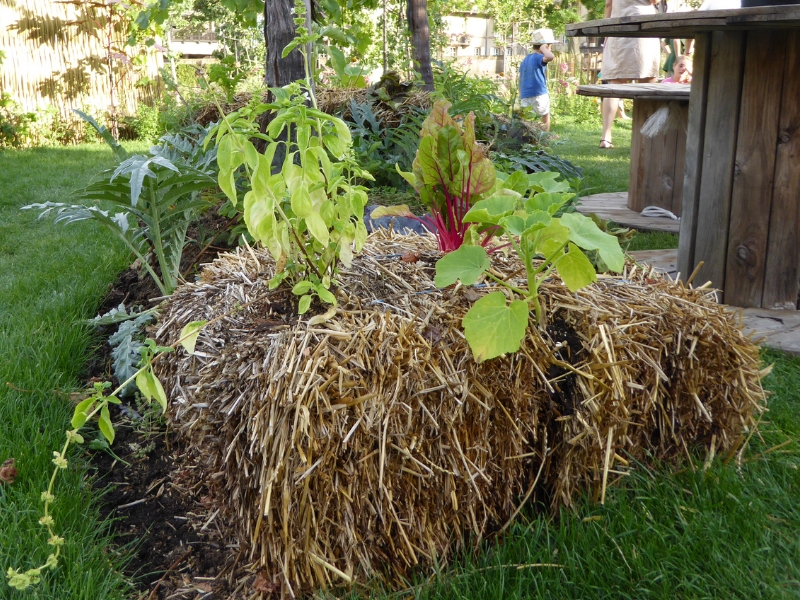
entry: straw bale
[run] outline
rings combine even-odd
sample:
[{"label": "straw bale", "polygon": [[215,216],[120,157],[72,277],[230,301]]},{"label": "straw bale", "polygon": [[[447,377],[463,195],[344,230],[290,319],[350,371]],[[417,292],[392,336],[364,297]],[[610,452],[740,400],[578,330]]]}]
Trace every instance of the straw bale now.
[{"label": "straw bale", "polygon": [[[601,501],[608,485],[624,476],[632,461],[681,460],[692,448],[718,454],[735,451],[763,408],[758,351],[708,290],[689,289],[631,263],[622,276],[600,276],[597,283],[572,295],[555,276],[542,287],[549,322],[545,331],[531,327],[519,353],[479,364],[473,360],[459,324],[464,314],[486,288],[459,286],[439,291],[433,284],[436,244],[434,238],[377,232],[340,278],[336,316],[324,323],[296,319],[290,293],[267,289],[275,265],[266,251],[247,248],[224,256],[205,268],[200,281],[182,286],[169,301],[156,334],[160,342],[173,341],[187,322],[227,315],[201,332],[194,357],[181,350],[157,367],[171,400],[169,418],[186,447],[193,477],[211,482],[215,501],[252,560],[290,597],[324,587],[357,585],[376,577],[399,587],[416,571],[444,563],[453,552],[502,531],[526,502],[544,502],[554,510],[569,505],[575,492],[591,489]],[[497,252],[492,261],[495,272],[520,284],[520,263]]]},{"label": "straw bale", "polygon": [[[339,115],[345,119],[350,119],[349,105],[351,100],[361,103],[367,102],[372,103],[376,117],[383,123],[384,127],[393,128],[398,127],[406,116],[417,109],[428,110],[432,104],[429,93],[421,90],[414,90],[404,97],[397,100],[393,106],[375,98],[368,89],[318,88],[316,95],[318,108],[328,114]],[[220,119],[219,111],[215,103],[209,103],[200,109],[195,117],[195,122],[206,125]],[[248,104],[252,100],[253,94],[249,92],[245,92],[236,95],[231,103],[224,103],[220,106],[226,114],[240,109]],[[268,102],[268,90],[263,90],[262,95],[262,101]]]}]

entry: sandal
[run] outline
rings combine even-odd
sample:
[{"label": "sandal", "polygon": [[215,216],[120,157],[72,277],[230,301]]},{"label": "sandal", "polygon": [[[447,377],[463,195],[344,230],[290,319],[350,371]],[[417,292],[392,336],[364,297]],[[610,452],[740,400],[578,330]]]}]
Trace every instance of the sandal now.
[{"label": "sandal", "polygon": [[603,139],[602,138],[599,147],[601,149],[610,149],[614,147],[612,143],[610,141]]}]

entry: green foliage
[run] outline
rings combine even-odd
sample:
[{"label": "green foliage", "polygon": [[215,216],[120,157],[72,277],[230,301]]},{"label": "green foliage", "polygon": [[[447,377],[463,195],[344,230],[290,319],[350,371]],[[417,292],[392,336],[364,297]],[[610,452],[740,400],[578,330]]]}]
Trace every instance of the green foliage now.
[{"label": "green foliage", "polygon": [[398,187],[405,187],[405,180],[397,173],[396,166],[403,170],[410,170],[416,153],[422,119],[416,112],[410,111],[397,127],[389,128],[385,127],[374,111],[373,104],[367,102],[361,103],[351,100],[349,105],[350,119],[347,123],[351,131],[354,155],[359,165],[373,176],[375,186]]},{"label": "green foliage", "polygon": [[[463,130],[448,114],[450,103],[444,100],[438,100],[422,126],[419,148],[410,173],[398,171],[417,191],[423,204],[429,207],[432,216],[421,219],[436,228],[440,250],[451,251],[461,246],[468,227],[462,219],[470,207],[481,199],[485,193],[493,189],[495,182],[495,168],[475,140],[475,116],[471,112],[463,121]],[[493,233],[487,229],[482,243],[487,243]]]},{"label": "green foliage", "polygon": [[581,124],[586,123],[597,124],[601,123],[601,114],[599,106],[595,98],[581,96],[576,93],[578,82],[577,78],[565,74],[552,80],[549,86],[551,97],[552,114],[557,117],[568,116],[572,118],[575,123]]},{"label": "green foliage", "polygon": [[[27,137],[31,123],[36,120],[36,114],[26,111],[21,111],[18,105],[7,92],[0,90],[0,147],[9,146],[19,146],[23,145],[23,140]],[[0,49],[0,68],[5,58],[5,52]]]},{"label": "green foliage", "polygon": [[[151,313],[147,312],[121,322],[116,332],[109,337],[108,343],[112,350],[111,355],[114,374],[118,381],[128,381],[140,367],[141,359],[141,350],[143,346],[141,331],[143,327],[155,319]],[[120,395],[125,397],[133,390],[131,385],[121,388]],[[124,312],[124,306],[121,307]]]},{"label": "green foliage", "polygon": [[453,116],[466,115],[471,112],[475,113],[478,121],[493,113],[502,113],[507,108],[506,103],[500,94],[497,82],[488,77],[473,76],[454,61],[446,61],[441,63],[437,62],[433,67],[434,79],[434,99],[448,100],[451,104],[449,111]]},{"label": "green foliage", "polygon": [[[148,402],[155,398],[165,413],[167,405],[167,399],[162,385],[154,374],[152,366],[155,356],[171,351],[175,348],[157,346],[153,340],[148,339],[139,347],[142,366],[121,383],[117,388],[106,396],[106,392],[112,385],[108,382],[95,382],[91,395],[76,405],[71,421],[71,429],[66,432],[66,440],[60,452],[54,450],[52,462],[55,468],[46,491],[41,494],[41,501],[43,505],[43,515],[39,520],[39,524],[46,528],[49,537],[46,543],[53,548],[43,565],[23,571],[9,567],[6,574],[8,586],[18,590],[24,590],[36,585],[40,582],[42,572],[46,569],[55,569],[58,565],[65,539],[55,533],[55,520],[50,512],[51,506],[56,500],[55,485],[59,472],[68,468],[67,452],[72,444],[82,445],[85,441],[83,436],[79,431],[96,416],[98,428],[109,445],[114,443],[115,433],[108,404],[121,404],[119,397],[130,383],[135,381],[141,392]],[[123,325],[133,323],[126,320]]]},{"label": "green foliage", "polygon": [[238,63],[233,55],[227,55],[218,62],[211,65],[208,69],[208,81],[217,85],[225,92],[227,102],[232,102],[238,86],[245,76],[245,72]]},{"label": "green foliage", "polygon": [[348,89],[361,89],[366,87],[366,77],[367,71],[364,64],[358,64],[347,60],[343,52],[334,46],[331,46],[326,49],[330,57],[329,65],[336,75],[330,78],[330,82],[333,86]]},{"label": "green foliage", "polygon": [[510,172],[521,170],[531,173],[550,171],[556,171],[568,179],[580,180],[583,176],[583,170],[568,160],[529,145],[523,145],[518,153],[492,152],[492,158],[496,165],[503,171]]},{"label": "green foliage", "polygon": [[124,160],[127,156],[127,152],[112,135],[110,131],[106,127],[99,124],[93,117],[88,114],[78,110],[74,110],[74,112],[93,128],[97,133],[109,146],[119,160]]},{"label": "green foliage", "polygon": [[152,143],[156,141],[164,131],[160,121],[160,111],[158,106],[152,106],[142,103],[138,105],[136,117],[132,121],[132,125],[137,139]]},{"label": "green foliage", "polygon": [[483,273],[507,290],[512,299],[509,303],[502,291],[492,292],[475,303],[465,317],[463,323],[466,338],[477,361],[487,360],[518,349],[527,329],[529,305],[534,307],[538,324],[543,324],[544,316],[538,294],[539,286],[555,269],[572,293],[596,280],[595,268],[583,251],[595,250],[610,270],[621,271],[624,264],[624,256],[616,237],[601,231],[592,219],[576,213],[567,213],[559,217],[555,216],[571,198],[568,184],[557,181],[558,173],[543,173],[527,174],[519,171],[509,176],[502,176],[489,197],[476,203],[463,218],[464,222],[474,223],[479,234],[488,231],[505,235],[525,268],[528,289],[520,288],[488,272],[490,262],[484,247],[464,245],[437,262],[435,283],[439,287],[445,287],[459,279],[466,285],[476,282]]},{"label": "green foliage", "polygon": [[[354,251],[360,251],[368,234],[361,218],[368,198],[364,188],[353,183],[354,179],[371,179],[370,174],[360,168],[352,158],[350,130],[342,120],[305,105],[306,96],[301,85],[296,83],[281,89],[272,89],[275,103],[243,109],[226,116],[215,131],[218,156],[220,186],[234,205],[239,201],[236,186],[237,173],[243,173],[250,186],[243,199],[244,219],[253,238],[267,247],[280,267],[270,284],[274,288],[285,280],[290,283],[295,294],[300,296],[300,313],[307,311],[314,296],[329,304],[335,304],[335,298],[330,290],[335,281],[339,261],[349,267]],[[255,118],[267,110],[276,112],[264,135],[260,133]],[[279,172],[272,173],[272,163],[279,145],[283,146],[285,159]],[[264,154],[257,153],[252,138],[261,138],[267,143]]]},{"label": "green foliage", "polygon": [[[151,156],[135,155],[123,161],[117,168],[103,171],[93,183],[74,195],[75,200],[87,201],[92,204],[72,204],[49,202],[28,205],[21,208],[39,210],[41,218],[52,212],[56,213],[56,222],[71,223],[86,220],[94,220],[110,231],[133,252],[164,295],[170,295],[178,283],[180,263],[188,226],[207,204],[199,192],[215,185],[212,153],[197,151],[187,159],[164,141],[162,146],[151,149]],[[100,203],[110,203],[118,212],[112,213],[99,207]],[[160,274],[150,265],[149,254],[156,256]],[[168,159],[165,154],[171,154],[172,160]]]}]

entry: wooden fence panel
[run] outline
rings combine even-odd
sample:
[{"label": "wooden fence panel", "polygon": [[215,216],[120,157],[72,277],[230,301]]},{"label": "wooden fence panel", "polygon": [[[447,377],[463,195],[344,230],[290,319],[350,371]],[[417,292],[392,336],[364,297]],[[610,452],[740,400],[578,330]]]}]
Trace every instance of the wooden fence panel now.
[{"label": "wooden fence panel", "polygon": [[[6,55],[0,70],[0,85],[23,110],[31,111],[53,105],[65,119],[73,120],[72,108],[99,114],[109,113],[113,103],[119,115],[134,115],[138,101],[151,102],[157,90],[158,70],[163,63],[160,53],[151,53],[143,70],[135,74],[120,55],[112,56],[113,78],[109,76],[106,44],[108,32],[103,24],[107,10],[48,0],[6,0],[0,3],[0,48]],[[125,31],[113,31],[114,44],[120,49],[124,44]],[[135,85],[142,75],[155,82],[144,86]]]}]

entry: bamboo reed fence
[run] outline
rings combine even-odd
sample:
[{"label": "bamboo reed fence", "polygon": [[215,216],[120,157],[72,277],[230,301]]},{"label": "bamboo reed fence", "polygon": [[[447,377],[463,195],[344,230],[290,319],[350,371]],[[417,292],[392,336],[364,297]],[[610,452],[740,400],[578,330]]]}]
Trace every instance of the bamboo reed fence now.
[{"label": "bamboo reed fence", "polygon": [[[52,105],[67,120],[74,120],[73,109],[83,110],[97,115],[115,112],[119,115],[134,115],[139,101],[152,102],[158,86],[158,70],[163,63],[159,52],[150,52],[143,67],[135,69],[123,51],[127,33],[123,27],[108,28],[108,13],[112,4],[102,0],[96,2],[44,0],[0,0],[0,49],[6,54],[0,70],[0,89],[10,95],[23,111],[33,111]],[[143,75],[153,83],[136,85]]]}]

